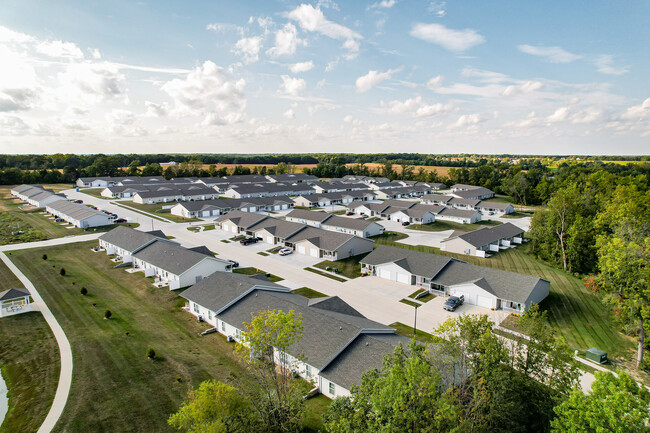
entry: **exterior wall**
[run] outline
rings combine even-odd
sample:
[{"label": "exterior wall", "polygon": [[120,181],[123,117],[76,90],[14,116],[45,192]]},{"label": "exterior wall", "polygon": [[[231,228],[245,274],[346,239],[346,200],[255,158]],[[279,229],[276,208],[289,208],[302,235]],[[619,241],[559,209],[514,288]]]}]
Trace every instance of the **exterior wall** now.
[{"label": "exterior wall", "polygon": [[386,263],[388,264],[376,265],[376,275],[380,278],[398,282],[398,275],[406,276],[407,282],[399,281],[410,285],[412,281],[412,274],[408,271],[397,265],[393,263]]},{"label": "exterior wall", "polygon": [[[322,394],[329,398],[334,399],[338,397],[345,397],[350,396],[350,391],[340,386],[333,383],[319,375],[320,382],[319,380],[319,389]],[[330,393],[330,383],[332,383],[334,387],[334,393]]]},{"label": "exterior wall", "polygon": [[110,225],[111,223],[107,215],[95,215],[80,221],[70,221],[76,226],[82,228],[89,228]]},{"label": "exterior wall", "polygon": [[465,296],[464,302],[473,305],[478,305],[477,300],[478,302],[477,296],[481,296],[490,299],[490,308],[497,308],[497,298],[493,295],[489,293],[481,288],[473,284],[469,283],[470,284],[463,284],[452,286],[448,288],[448,293],[451,295],[463,293]]},{"label": "exterior wall", "polygon": [[196,283],[196,279],[199,275],[203,279],[215,272],[220,271],[224,272],[228,270],[229,266],[220,260],[212,259],[208,257],[184,272],[179,276],[180,288],[190,286]]},{"label": "exterior wall", "polygon": [[459,238],[450,240],[441,243],[441,250],[460,254],[464,254],[473,256],[476,255],[476,247]]},{"label": "exterior wall", "polygon": [[102,190],[101,195],[108,198],[113,198],[114,196],[111,191],[107,188],[106,188]]},{"label": "exterior wall", "polygon": [[320,227],[326,230],[339,232],[349,234],[366,238],[380,234],[384,232],[385,228],[379,224],[373,222],[364,230],[359,230],[335,226],[324,224]]},{"label": "exterior wall", "polygon": [[321,223],[317,221],[309,220],[301,218],[291,217],[287,216],[286,219],[287,221],[300,223],[313,227],[321,228]]},{"label": "exterior wall", "polygon": [[550,282],[546,280],[539,280],[539,281],[533,290],[526,302],[526,308],[530,307],[531,303],[539,304],[549,295],[550,291]]},{"label": "exterior wall", "polygon": [[444,213],[439,214],[435,217],[439,220],[450,221],[465,224],[475,223],[481,220],[481,215],[477,211],[471,218],[463,217],[458,217],[454,216],[444,215]]},{"label": "exterior wall", "polygon": [[360,237],[354,237],[347,242],[340,246],[336,252],[336,260],[344,259],[345,258],[356,255],[372,251],[373,247],[373,242]]}]

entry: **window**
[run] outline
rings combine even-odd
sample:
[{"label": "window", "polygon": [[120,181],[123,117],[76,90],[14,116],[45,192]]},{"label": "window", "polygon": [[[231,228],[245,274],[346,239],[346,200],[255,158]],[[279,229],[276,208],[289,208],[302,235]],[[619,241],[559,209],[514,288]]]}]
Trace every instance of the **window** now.
[{"label": "window", "polygon": [[331,382],[329,384],[329,393],[332,395],[336,394],[335,393],[335,384]]},{"label": "window", "polygon": [[224,332],[225,334],[226,330],[226,326],[225,322],[222,321],[221,324],[221,328],[223,333]]},{"label": "window", "polygon": [[236,329],[236,338],[239,339],[241,338],[241,331],[240,329]]},{"label": "window", "polygon": [[198,304],[194,303],[193,304],[193,309],[195,313],[200,313]]},{"label": "window", "polygon": [[311,366],[307,364],[306,365],[306,374],[307,378],[311,378],[312,377]]},{"label": "window", "polygon": [[208,311],[208,319],[211,320],[212,320],[212,312],[210,311]]}]

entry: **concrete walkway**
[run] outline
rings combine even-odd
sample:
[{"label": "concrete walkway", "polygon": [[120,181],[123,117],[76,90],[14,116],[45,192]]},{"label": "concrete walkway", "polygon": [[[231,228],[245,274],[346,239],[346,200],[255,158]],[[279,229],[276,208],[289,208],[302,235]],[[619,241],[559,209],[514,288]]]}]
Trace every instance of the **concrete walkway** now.
[{"label": "concrete walkway", "polygon": [[84,235],[13,245],[6,245],[0,248],[0,258],[30,292],[35,304],[52,330],[57,342],[60,353],[60,374],[57,388],[52,405],[43,423],[37,433],[48,433],[52,431],[64,410],[70,391],[73,372],[73,357],[70,344],[62,328],[31,281],[17,268],[5,254],[4,251],[34,248],[80,242],[96,239],[102,233],[96,233],[89,235]]}]

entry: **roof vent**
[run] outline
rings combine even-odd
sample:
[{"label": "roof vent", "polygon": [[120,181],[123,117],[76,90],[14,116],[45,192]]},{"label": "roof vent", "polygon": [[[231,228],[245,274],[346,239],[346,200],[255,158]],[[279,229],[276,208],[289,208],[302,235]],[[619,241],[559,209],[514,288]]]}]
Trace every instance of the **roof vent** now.
[{"label": "roof vent", "polygon": [[367,346],[370,344],[367,342],[364,344]]},{"label": "roof vent", "polygon": [[340,326],[340,330],[342,330],[342,326]]}]

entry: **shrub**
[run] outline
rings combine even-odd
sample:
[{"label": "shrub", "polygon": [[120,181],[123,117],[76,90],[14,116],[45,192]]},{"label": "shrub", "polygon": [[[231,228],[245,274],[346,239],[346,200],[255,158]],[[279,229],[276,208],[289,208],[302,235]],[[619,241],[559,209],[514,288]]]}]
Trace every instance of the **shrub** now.
[{"label": "shrub", "polygon": [[85,296],[88,292],[86,288],[84,287],[83,286],[80,290],[80,293]]},{"label": "shrub", "polygon": [[61,268],[60,273],[61,276],[65,276],[66,274],[66,272],[65,268]]},{"label": "shrub", "polygon": [[147,357],[152,360],[155,359],[156,355],[155,350],[151,347],[149,347],[147,351]]},{"label": "shrub", "polygon": [[110,319],[112,316],[112,312],[110,310],[106,310],[104,316],[105,319]]},{"label": "shrub", "polygon": [[42,257],[43,260],[47,260],[48,256],[47,258],[47,254],[43,254]]}]

